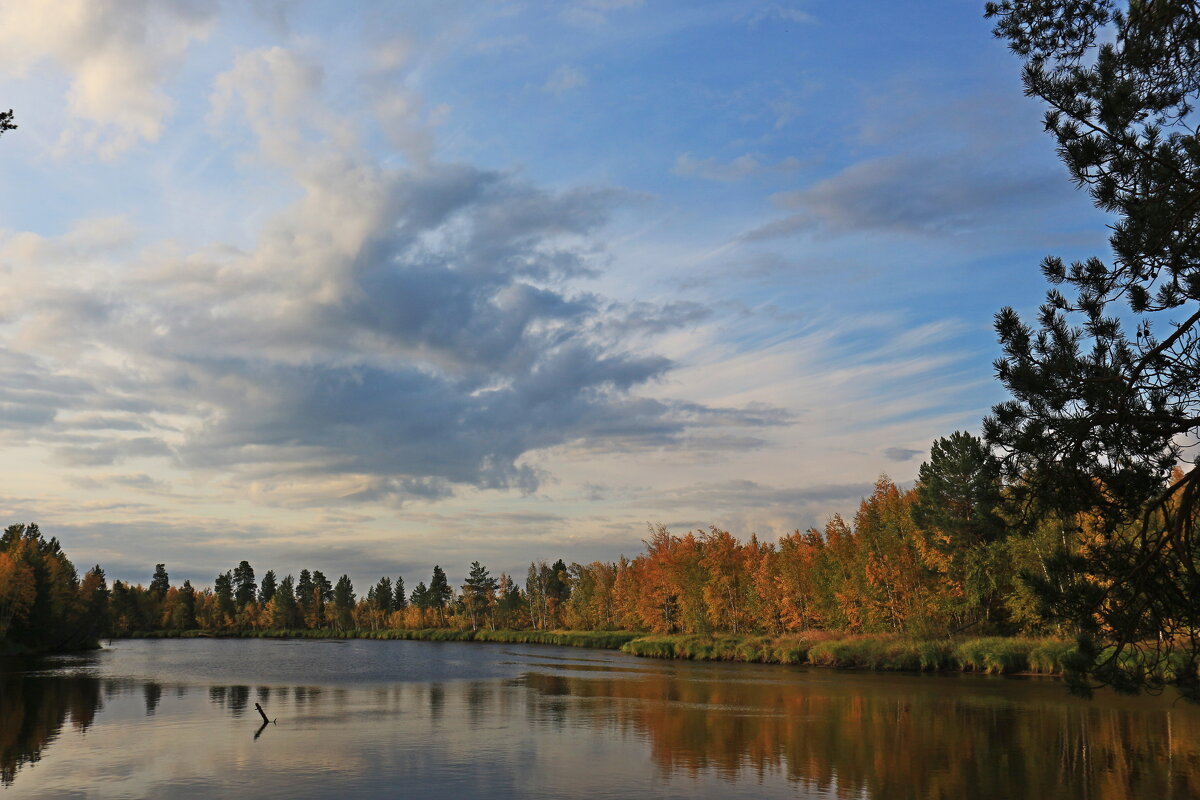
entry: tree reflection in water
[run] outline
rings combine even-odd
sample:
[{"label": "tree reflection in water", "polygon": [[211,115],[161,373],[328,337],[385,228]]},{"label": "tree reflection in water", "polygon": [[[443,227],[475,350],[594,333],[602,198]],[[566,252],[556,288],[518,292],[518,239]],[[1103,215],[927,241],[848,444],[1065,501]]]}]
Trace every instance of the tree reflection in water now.
[{"label": "tree reflection in water", "polygon": [[9,786],[14,782],[17,772],[25,765],[40,761],[44,749],[58,737],[63,727],[68,724],[75,730],[84,731],[90,727],[102,705],[102,683],[94,678],[26,678],[18,675],[10,677],[0,676],[0,785]]},{"label": "tree reflection in water", "polygon": [[[408,727],[432,764],[445,757],[439,741],[460,735],[495,754],[535,742],[645,741],[649,764],[595,762],[597,775],[642,769],[666,778],[706,775],[737,782],[784,778],[802,792],[840,798],[1058,797],[1103,800],[1200,797],[1200,709],[1147,699],[1079,701],[1068,697],[1060,684],[1002,679],[846,674],[726,665],[570,663],[565,660],[511,679],[395,684],[367,689],[217,685],[199,689],[200,704],[226,720],[258,723],[251,696],[281,720],[278,732],[256,733],[278,748],[311,730],[334,764],[343,763],[355,739],[339,739],[339,724],[354,735],[366,728],[382,733]],[[66,730],[84,731],[131,712],[160,731],[194,717],[162,700],[187,694],[186,686],[124,679],[11,673],[0,674],[0,781],[7,787]],[[128,696],[125,712],[111,699],[116,695]],[[108,703],[114,709],[96,719]],[[442,732],[429,737],[430,724]]]},{"label": "tree reflection in water", "polygon": [[[542,724],[559,728],[566,712],[575,722],[643,735],[651,744],[653,760],[662,773],[713,771],[731,780],[748,771],[782,773],[805,788],[848,798],[1055,797],[1124,800],[1131,797],[1200,798],[1200,714],[1190,706],[1172,710],[1146,699],[1090,702],[1067,697],[1060,684],[1032,686],[1023,680],[997,679],[994,693],[982,692],[958,678],[912,677],[906,692],[903,678],[830,674],[830,680],[809,683],[775,680],[694,680],[670,671],[650,671],[634,676],[612,678],[528,673],[524,682],[537,693],[530,710]],[[1034,699],[1019,697],[1027,688],[1034,690]],[[565,698],[574,699],[564,713]]]}]

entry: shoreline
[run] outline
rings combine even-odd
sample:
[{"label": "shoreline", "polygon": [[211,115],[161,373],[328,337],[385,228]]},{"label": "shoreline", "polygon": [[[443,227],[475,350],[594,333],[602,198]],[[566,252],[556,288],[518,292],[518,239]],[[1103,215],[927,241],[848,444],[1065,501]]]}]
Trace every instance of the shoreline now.
[{"label": "shoreline", "polygon": [[1062,676],[1076,645],[1062,639],[1023,637],[984,637],[936,640],[908,638],[892,635],[841,635],[822,632],[817,636],[736,636],[729,634],[654,634],[626,631],[465,630],[441,628],[336,631],[332,629],[212,631],[138,631],[108,639],[250,638],[327,640],[334,639],[356,639],[534,644],[616,650],[639,657],[672,660],[713,661],[820,667],[845,670],[891,672],[952,672],[999,675]]}]

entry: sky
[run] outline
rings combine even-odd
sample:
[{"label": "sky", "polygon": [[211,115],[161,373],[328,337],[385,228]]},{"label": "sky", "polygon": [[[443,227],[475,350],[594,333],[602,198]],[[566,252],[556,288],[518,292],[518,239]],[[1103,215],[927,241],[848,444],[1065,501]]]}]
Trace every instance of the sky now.
[{"label": "sky", "polygon": [[177,0],[37,0],[0,3],[0,107],[13,109],[18,127],[0,140],[0,521],[39,523],[82,569],[99,562],[111,578],[147,582],[156,562],[202,586],[243,559],[282,575],[309,568],[366,582],[401,574],[411,587],[439,563],[458,581],[472,560],[521,577],[531,559],[588,561],[637,554],[651,523],[679,533],[715,526],[769,540],[853,512],[881,473],[910,486],[934,438],[978,426],[1003,391],[993,378],[995,311],[1035,309],[1045,290],[1037,265],[1049,253],[1071,258],[1107,253],[1105,220],[1072,185],[1041,125],[1042,108],[1022,94],[1019,61],[991,36],[980,1],[815,2],[630,0],[333,2]]}]

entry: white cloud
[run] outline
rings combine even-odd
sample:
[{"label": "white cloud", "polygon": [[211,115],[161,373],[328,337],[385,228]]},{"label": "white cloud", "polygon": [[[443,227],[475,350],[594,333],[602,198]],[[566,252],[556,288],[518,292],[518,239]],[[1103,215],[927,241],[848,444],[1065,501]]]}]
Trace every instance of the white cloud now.
[{"label": "white cloud", "polygon": [[576,67],[564,65],[556,69],[550,76],[542,87],[544,91],[558,95],[586,86],[588,82],[586,74]]},{"label": "white cloud", "polygon": [[640,7],[645,0],[580,0],[569,5],[562,13],[564,21],[573,25],[589,27],[594,27],[607,24],[610,12]]},{"label": "white cloud", "polygon": [[760,9],[751,14],[748,19],[748,23],[752,26],[760,24],[767,21],[776,20],[788,23],[812,24],[818,20],[813,14],[793,6],[774,5]]},{"label": "white cloud", "polygon": [[215,3],[202,0],[155,2],[148,0],[60,0],[56,2],[16,2],[0,5],[0,66],[20,73],[46,59],[53,62],[70,76],[66,99],[69,111],[80,123],[62,132],[61,148],[82,146],[107,159],[114,158],[140,142],[157,142],[174,104],[162,87],[194,39],[206,37],[215,19]]},{"label": "white cloud", "polygon": [[672,170],[674,174],[686,177],[695,177],[714,181],[731,182],[766,173],[788,173],[797,171],[803,167],[803,162],[793,157],[786,158],[774,164],[766,164],[753,154],[744,154],[735,158],[728,162],[722,162],[713,157],[702,159],[697,158],[688,153],[679,155]]}]

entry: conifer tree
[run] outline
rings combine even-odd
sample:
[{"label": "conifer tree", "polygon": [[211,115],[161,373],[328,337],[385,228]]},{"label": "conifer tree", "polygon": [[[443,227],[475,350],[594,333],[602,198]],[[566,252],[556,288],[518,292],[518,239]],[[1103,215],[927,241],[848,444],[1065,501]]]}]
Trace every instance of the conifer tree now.
[{"label": "conifer tree", "polygon": [[[995,31],[1024,62],[1025,92],[1047,104],[1045,123],[1072,178],[1113,219],[1110,260],[1095,257],[1069,264],[1052,255],[1042,262],[1042,272],[1053,286],[1033,328],[1008,307],[997,314],[996,327],[1004,353],[995,370],[1013,398],[996,406],[985,424],[985,437],[999,452],[1015,506],[1031,525],[1056,518],[1067,541],[1037,587],[1049,612],[1078,631],[1083,657],[1072,674],[1078,691],[1103,683],[1128,693],[1176,684],[1189,699],[1200,701],[1200,581],[1194,537],[1200,484],[1188,446],[1200,432],[1200,147],[1193,106],[1200,95],[1200,6],[1184,0],[1006,0],[987,4],[987,16],[996,20]],[[1069,546],[1087,527],[1087,552]]]},{"label": "conifer tree", "polygon": [[242,560],[233,571],[234,595],[235,603],[240,610],[256,600],[257,588],[254,570],[247,560]]},{"label": "conifer tree", "polygon": [[164,564],[158,563],[156,567],[148,588],[150,594],[159,604],[163,601],[170,586],[170,580]]},{"label": "conifer tree", "polygon": [[427,592],[429,606],[437,610],[440,623],[444,625],[446,620],[445,612],[453,596],[453,591],[448,582],[447,576],[439,565],[435,565]]},{"label": "conifer tree", "polygon": [[408,599],[405,593],[405,588],[403,578],[398,576],[395,581],[394,586],[394,606],[395,610],[404,611],[407,607],[408,603]]},{"label": "conifer tree", "polygon": [[332,600],[334,608],[334,624],[341,629],[350,629],[353,625],[352,611],[355,603],[355,594],[352,583],[348,576],[344,574],[339,579],[333,591]]},{"label": "conifer tree", "polygon": [[259,588],[259,602],[265,606],[271,601],[277,589],[277,578],[274,570],[268,570],[263,576]]}]

